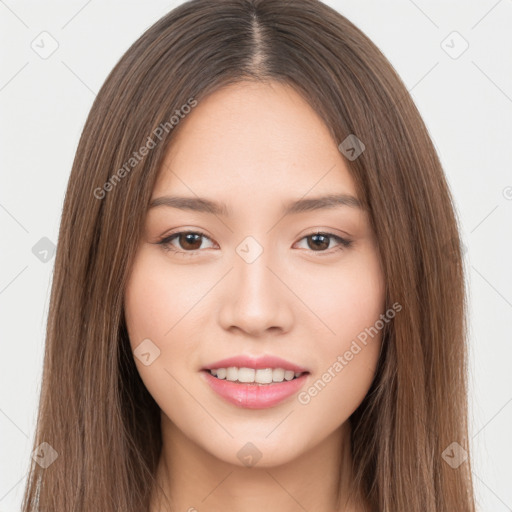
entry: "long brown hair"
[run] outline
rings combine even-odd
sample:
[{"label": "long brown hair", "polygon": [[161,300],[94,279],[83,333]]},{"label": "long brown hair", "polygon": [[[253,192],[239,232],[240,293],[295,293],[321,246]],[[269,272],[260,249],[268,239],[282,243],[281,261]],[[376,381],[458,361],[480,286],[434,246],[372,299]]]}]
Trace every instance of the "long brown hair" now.
[{"label": "long brown hair", "polygon": [[[34,448],[47,442],[59,455],[47,468],[33,461],[23,501],[23,511],[147,511],[161,447],[160,411],[136,371],[126,330],[123,309],[124,287],[140,238],[151,193],[164,156],[185,114],[212,91],[243,80],[276,81],[294,86],[324,120],[337,145],[353,134],[366,146],[361,156],[346,161],[376,234],[386,285],[386,308],[398,301],[403,308],[385,331],[382,354],[371,390],[351,418],[355,480],[372,506],[383,512],[473,512],[474,503],[467,435],[466,342],[466,304],[458,223],[443,170],[426,128],[403,82],[377,47],[345,17],[317,0],[192,0],[177,7],[148,29],[126,52],[105,81],[91,109],[78,146],[66,194],[58,242],[48,322],[40,402]],[[450,463],[456,454],[459,464]]]}]

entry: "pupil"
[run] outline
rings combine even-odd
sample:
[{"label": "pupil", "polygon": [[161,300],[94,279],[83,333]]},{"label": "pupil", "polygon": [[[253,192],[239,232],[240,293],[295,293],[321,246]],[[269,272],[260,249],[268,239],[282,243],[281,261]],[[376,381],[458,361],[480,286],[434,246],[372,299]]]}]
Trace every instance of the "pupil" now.
[{"label": "pupil", "polygon": [[[318,235],[312,235],[310,238],[314,240],[314,247],[312,247],[309,243],[311,249],[320,248],[324,249],[328,248],[329,244],[328,237],[324,235],[320,234],[316,234]],[[323,239],[323,241],[320,240],[320,244],[321,245],[317,244],[319,238]]]},{"label": "pupil", "polygon": [[[197,245],[199,239],[199,246],[201,245],[200,243],[200,239],[201,235],[197,234],[189,233],[181,236],[184,237],[185,241],[185,247],[184,245],[185,249],[187,245],[194,245],[194,243]],[[197,247],[192,247],[192,249],[195,249],[199,247]],[[180,245],[183,239],[183,237],[180,241]],[[195,237],[195,242],[194,240]]]}]

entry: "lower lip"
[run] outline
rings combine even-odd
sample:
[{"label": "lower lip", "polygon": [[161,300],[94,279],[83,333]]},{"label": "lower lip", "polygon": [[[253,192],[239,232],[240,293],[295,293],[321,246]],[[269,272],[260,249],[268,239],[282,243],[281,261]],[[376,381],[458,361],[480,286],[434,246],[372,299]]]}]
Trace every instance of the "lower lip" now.
[{"label": "lower lip", "polygon": [[296,393],[305,383],[308,373],[303,373],[301,376],[290,381],[284,381],[279,383],[265,384],[261,385],[255,384],[243,384],[216,378],[207,370],[202,372],[205,376],[207,382],[214,391],[229,402],[237,406],[250,409],[261,409],[274,406]]}]

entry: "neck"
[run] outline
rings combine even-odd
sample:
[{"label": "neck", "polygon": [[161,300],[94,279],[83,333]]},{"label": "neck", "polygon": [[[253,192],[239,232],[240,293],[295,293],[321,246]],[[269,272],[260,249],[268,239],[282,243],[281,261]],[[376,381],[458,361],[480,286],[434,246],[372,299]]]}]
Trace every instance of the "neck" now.
[{"label": "neck", "polygon": [[279,510],[283,512],[295,512],[299,509],[308,510],[327,510],[339,512],[361,512],[365,510],[362,503],[355,503],[350,494],[353,485],[352,462],[350,443],[350,425],[348,420],[319,444],[299,454],[295,459],[277,466],[262,466],[258,463],[253,466],[235,465],[218,459],[188,438],[162,413],[162,437],[163,445],[156,477],[160,491],[153,496],[150,512],[161,512],[213,510],[255,512],[263,510]]}]

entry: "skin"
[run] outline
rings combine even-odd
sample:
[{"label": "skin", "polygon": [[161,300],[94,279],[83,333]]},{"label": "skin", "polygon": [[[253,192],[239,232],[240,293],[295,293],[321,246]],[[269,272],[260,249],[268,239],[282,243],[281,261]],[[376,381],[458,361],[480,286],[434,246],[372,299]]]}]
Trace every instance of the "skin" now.
[{"label": "skin", "polygon": [[[362,500],[346,500],[352,482],[349,416],[363,400],[374,377],[381,345],[380,332],[306,404],[300,403],[296,394],[275,406],[257,410],[238,407],[218,396],[208,385],[199,370],[207,364],[236,354],[276,355],[307,368],[310,372],[302,390],[307,390],[346,352],[359,333],[374,324],[384,310],[384,280],[376,243],[367,212],[359,208],[342,206],[282,216],[282,206],[288,201],[334,193],[358,195],[344,159],[323,121],[302,97],[286,84],[244,82],[219,90],[198,104],[183,121],[163,164],[151,199],[167,195],[199,196],[225,202],[231,213],[229,217],[162,206],[151,208],[147,214],[144,233],[129,278],[125,294],[125,313],[132,349],[148,338],[161,352],[148,367],[134,357],[141,379],[161,409],[163,447],[157,473],[158,483],[178,511],[259,511],[267,509],[284,512],[341,510],[356,512],[365,510]],[[207,235],[193,242],[176,238],[170,245],[181,252],[194,252],[193,257],[168,251],[156,242],[173,233],[190,230]],[[249,234],[264,250],[256,260],[248,264],[235,250]],[[255,465],[248,468],[236,454],[250,441],[262,455]],[[350,239],[353,245],[344,248],[334,237],[311,241],[316,230]],[[341,507],[336,509],[337,483],[341,473]],[[169,510],[153,499],[151,511]]]}]

